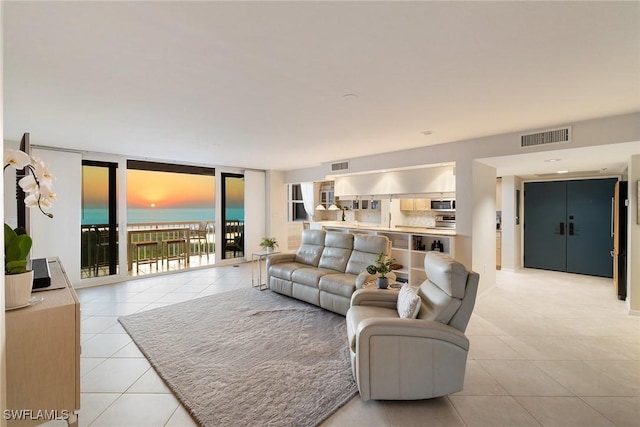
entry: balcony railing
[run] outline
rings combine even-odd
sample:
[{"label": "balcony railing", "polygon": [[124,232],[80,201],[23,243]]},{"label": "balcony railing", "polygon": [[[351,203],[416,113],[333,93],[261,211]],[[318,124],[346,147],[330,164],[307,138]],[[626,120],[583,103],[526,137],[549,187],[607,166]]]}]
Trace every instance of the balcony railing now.
[{"label": "balcony railing", "polygon": [[[165,271],[186,268],[197,265],[212,265],[215,261],[215,221],[207,221],[202,231],[201,221],[185,221],[177,222],[137,223],[129,224],[127,228],[127,263],[130,274],[154,272],[153,262],[137,266],[134,258],[148,260],[158,258],[157,271]],[[106,223],[81,226],[81,278],[109,275],[109,227]],[[228,252],[233,252],[233,256],[243,256],[244,248],[240,246],[244,232],[244,221],[226,221],[224,237],[226,240]],[[176,254],[166,252],[172,249],[166,242],[180,240],[184,240],[186,244],[186,263],[176,262],[169,266],[169,259],[177,259]],[[150,245],[142,245],[138,248],[138,244],[146,241]],[[235,246],[231,247],[232,242]]]}]

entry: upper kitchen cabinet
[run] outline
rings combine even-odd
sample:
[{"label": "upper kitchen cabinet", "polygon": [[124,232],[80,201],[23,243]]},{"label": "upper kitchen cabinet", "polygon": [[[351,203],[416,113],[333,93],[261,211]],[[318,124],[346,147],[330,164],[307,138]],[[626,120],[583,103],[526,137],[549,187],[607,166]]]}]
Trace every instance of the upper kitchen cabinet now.
[{"label": "upper kitchen cabinet", "polygon": [[320,184],[320,197],[319,204],[321,205],[326,209],[330,208],[330,205],[334,203],[334,182],[324,182]]},{"label": "upper kitchen cabinet", "polygon": [[336,204],[338,202],[340,207],[356,211],[363,210],[381,210],[381,199],[376,199],[372,196],[368,196],[352,197],[347,196],[337,198]]},{"label": "upper kitchen cabinet", "polygon": [[367,195],[430,194],[455,193],[455,178],[453,166],[436,166],[416,169],[337,177],[335,179],[335,194],[340,197],[349,196]]},{"label": "upper kitchen cabinet", "polygon": [[431,199],[425,198],[421,198],[417,199],[400,199],[400,211],[427,211],[431,209]]}]

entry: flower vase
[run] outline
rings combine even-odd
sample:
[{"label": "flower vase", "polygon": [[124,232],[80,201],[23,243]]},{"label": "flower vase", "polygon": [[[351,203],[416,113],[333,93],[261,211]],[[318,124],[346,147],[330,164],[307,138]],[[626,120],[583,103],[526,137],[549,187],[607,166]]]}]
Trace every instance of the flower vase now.
[{"label": "flower vase", "polygon": [[388,278],[386,277],[378,277],[376,283],[377,281],[377,287],[380,289],[386,289],[388,286]]},{"label": "flower vase", "polygon": [[33,278],[34,274],[32,270],[27,272],[18,274],[5,274],[5,309],[12,309],[25,306],[29,304],[29,302],[33,285]]},{"label": "flower vase", "polygon": [[271,253],[274,251],[274,247],[266,247],[266,253],[270,254]]}]

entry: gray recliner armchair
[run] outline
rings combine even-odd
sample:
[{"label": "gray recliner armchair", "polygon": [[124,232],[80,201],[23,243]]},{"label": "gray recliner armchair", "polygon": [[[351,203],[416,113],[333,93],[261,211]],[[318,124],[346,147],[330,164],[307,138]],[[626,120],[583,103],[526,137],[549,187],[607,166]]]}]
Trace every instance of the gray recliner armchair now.
[{"label": "gray recliner armchair", "polygon": [[475,303],[479,278],[477,273],[467,271],[464,266],[450,257],[439,252],[428,252],[425,257],[424,264],[427,279],[417,288],[417,294],[420,298],[420,308],[416,318],[400,318],[397,308],[398,293],[389,290],[367,289],[358,290],[352,295],[351,306],[346,315],[347,328],[353,374],[356,380],[362,400],[407,400],[424,399],[447,395],[463,389],[469,341],[464,334]]}]

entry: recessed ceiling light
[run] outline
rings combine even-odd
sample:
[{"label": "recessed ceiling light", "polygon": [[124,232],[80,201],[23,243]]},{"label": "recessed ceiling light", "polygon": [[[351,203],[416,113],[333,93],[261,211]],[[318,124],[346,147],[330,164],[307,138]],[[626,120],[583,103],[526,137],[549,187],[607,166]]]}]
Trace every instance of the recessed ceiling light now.
[{"label": "recessed ceiling light", "polygon": [[551,163],[560,161],[562,159],[557,159],[558,158],[554,159],[548,159],[544,161],[547,162]]},{"label": "recessed ceiling light", "polygon": [[561,170],[556,172],[559,174],[565,174],[569,172],[568,170]]},{"label": "recessed ceiling light", "polygon": [[348,93],[343,95],[343,98],[357,98],[358,96],[357,94],[353,93]]},{"label": "recessed ceiling light", "polygon": [[429,130],[424,130],[426,131],[421,131],[420,133],[426,136],[433,134],[433,132]]}]

